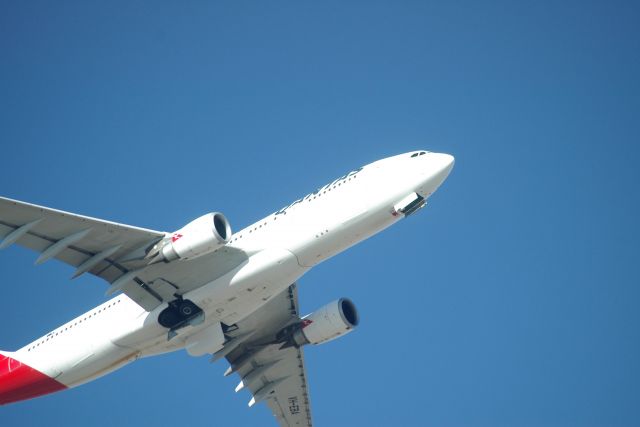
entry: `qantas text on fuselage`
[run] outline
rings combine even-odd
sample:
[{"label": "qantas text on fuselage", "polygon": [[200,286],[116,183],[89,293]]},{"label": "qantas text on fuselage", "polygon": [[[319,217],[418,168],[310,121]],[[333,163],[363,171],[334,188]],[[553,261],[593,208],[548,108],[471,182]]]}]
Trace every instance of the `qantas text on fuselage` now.
[{"label": "qantas text on fuselage", "polygon": [[87,273],[103,278],[108,285],[106,295],[118,294],[104,303],[14,352],[0,351],[0,404],[15,402],[74,387],[100,377],[142,357],[184,349],[192,356],[210,355],[214,361],[225,357],[230,365],[225,375],[236,373],[242,378],[235,391],[247,389],[252,396],[248,406],[265,401],[281,425],[312,425],[302,346],[324,343],[352,331],[360,321],[354,304],[346,298],[338,299],[303,317],[298,310],[298,281],[310,268],[421,209],[450,173],[455,159],[447,154],[416,151],[380,160],[352,171],[234,234],[225,216],[218,212],[206,214],[173,233],[157,231],[96,219],[0,197],[0,250],[15,243],[39,252],[36,265],[54,258],[75,267],[73,279]]}]

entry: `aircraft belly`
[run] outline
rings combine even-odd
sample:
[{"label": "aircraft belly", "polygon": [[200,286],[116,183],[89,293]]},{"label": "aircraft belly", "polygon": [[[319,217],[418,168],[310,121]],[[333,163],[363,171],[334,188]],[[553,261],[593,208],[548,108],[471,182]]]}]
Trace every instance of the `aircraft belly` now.
[{"label": "aircraft belly", "polygon": [[127,364],[136,360],[139,356],[139,351],[117,346],[109,341],[100,343],[95,343],[84,356],[71,361],[67,365],[63,367],[63,373],[56,379],[69,387],[73,387],[85,383],[114,371]]},{"label": "aircraft belly", "polygon": [[308,270],[299,265],[294,254],[285,249],[269,248],[256,253],[241,265],[218,278],[183,295],[183,298],[191,301],[200,307],[205,313],[205,321],[197,325],[189,325],[177,331],[177,336],[168,341],[167,336],[167,329],[160,326],[157,320],[159,314],[167,305],[161,305],[145,316],[141,316],[134,323],[129,319],[129,324],[136,324],[127,330],[122,330],[114,341],[117,346],[131,351],[135,350],[143,357],[174,351],[184,348],[186,339],[217,322],[221,322],[230,325],[253,313],[274,295],[276,295],[303,275]]},{"label": "aircraft belly", "polygon": [[228,324],[233,324],[252,313],[266,302],[271,296],[276,295],[303,275],[308,270],[299,265],[296,256],[286,249],[268,248],[252,256],[244,265],[208,284],[186,294],[185,298],[192,300],[205,311],[206,325],[216,320]]},{"label": "aircraft belly", "polygon": [[55,342],[42,346],[36,351],[21,351],[16,354],[20,361],[37,370],[67,387],[72,387],[86,382],[106,374],[137,358],[137,351],[116,346],[103,334],[95,334],[91,335],[76,335],[62,338],[58,337]]}]

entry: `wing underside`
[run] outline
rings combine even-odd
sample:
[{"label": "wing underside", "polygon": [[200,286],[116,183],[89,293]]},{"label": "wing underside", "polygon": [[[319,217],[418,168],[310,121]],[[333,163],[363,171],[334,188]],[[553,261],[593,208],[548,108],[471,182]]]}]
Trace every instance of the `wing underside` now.
[{"label": "wing underside", "polygon": [[[238,373],[241,379],[235,391],[248,389],[252,395],[249,406],[264,401],[270,408],[281,426],[312,426],[311,410],[302,348],[290,347],[283,347],[276,336],[282,329],[300,321],[297,297],[297,286],[293,284],[283,292],[275,297],[248,318],[238,323],[237,335],[252,334],[251,339],[226,356],[231,365],[225,374]],[[259,335],[251,332],[260,331]]]},{"label": "wing underside", "polygon": [[121,224],[53,209],[0,197],[0,250],[14,243],[40,253],[36,265],[53,258],[76,268],[72,279],[88,272],[111,284],[108,294],[120,290],[146,310],[151,311],[164,302],[168,302],[221,276],[248,261],[248,255],[242,250],[226,246],[212,253],[193,259],[168,263],[151,263],[147,256],[153,245],[168,237],[168,233]]},{"label": "wing underside", "polygon": [[[79,215],[5,198],[0,197],[0,249],[15,243],[40,253],[36,265],[51,259],[56,259],[77,268],[73,278],[88,272],[112,283],[124,274],[145,266],[147,262],[143,259],[146,250],[164,237],[165,233]],[[129,296],[145,308],[152,309],[161,302],[154,294],[139,286],[140,289],[130,289]]]}]

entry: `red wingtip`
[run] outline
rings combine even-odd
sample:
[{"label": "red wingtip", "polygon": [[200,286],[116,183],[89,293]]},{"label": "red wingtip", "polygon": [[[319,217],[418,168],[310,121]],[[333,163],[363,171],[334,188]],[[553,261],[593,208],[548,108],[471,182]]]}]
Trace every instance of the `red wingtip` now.
[{"label": "red wingtip", "polygon": [[11,403],[55,392],[67,388],[63,384],[3,353],[0,353],[0,405]]}]

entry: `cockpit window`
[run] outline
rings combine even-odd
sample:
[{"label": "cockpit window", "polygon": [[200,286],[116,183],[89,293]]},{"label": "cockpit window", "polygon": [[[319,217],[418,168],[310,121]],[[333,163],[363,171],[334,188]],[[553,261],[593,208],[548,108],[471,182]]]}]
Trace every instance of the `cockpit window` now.
[{"label": "cockpit window", "polygon": [[421,152],[417,152],[412,154],[411,157],[412,158],[413,158],[424,155],[425,154],[427,153],[424,151]]},{"label": "cockpit window", "polygon": [[419,155],[420,156],[424,155],[425,154],[427,153],[423,151],[424,152],[420,152]]},{"label": "cockpit window", "polygon": [[415,153],[411,155],[411,158],[417,157],[419,154],[420,153]]}]

